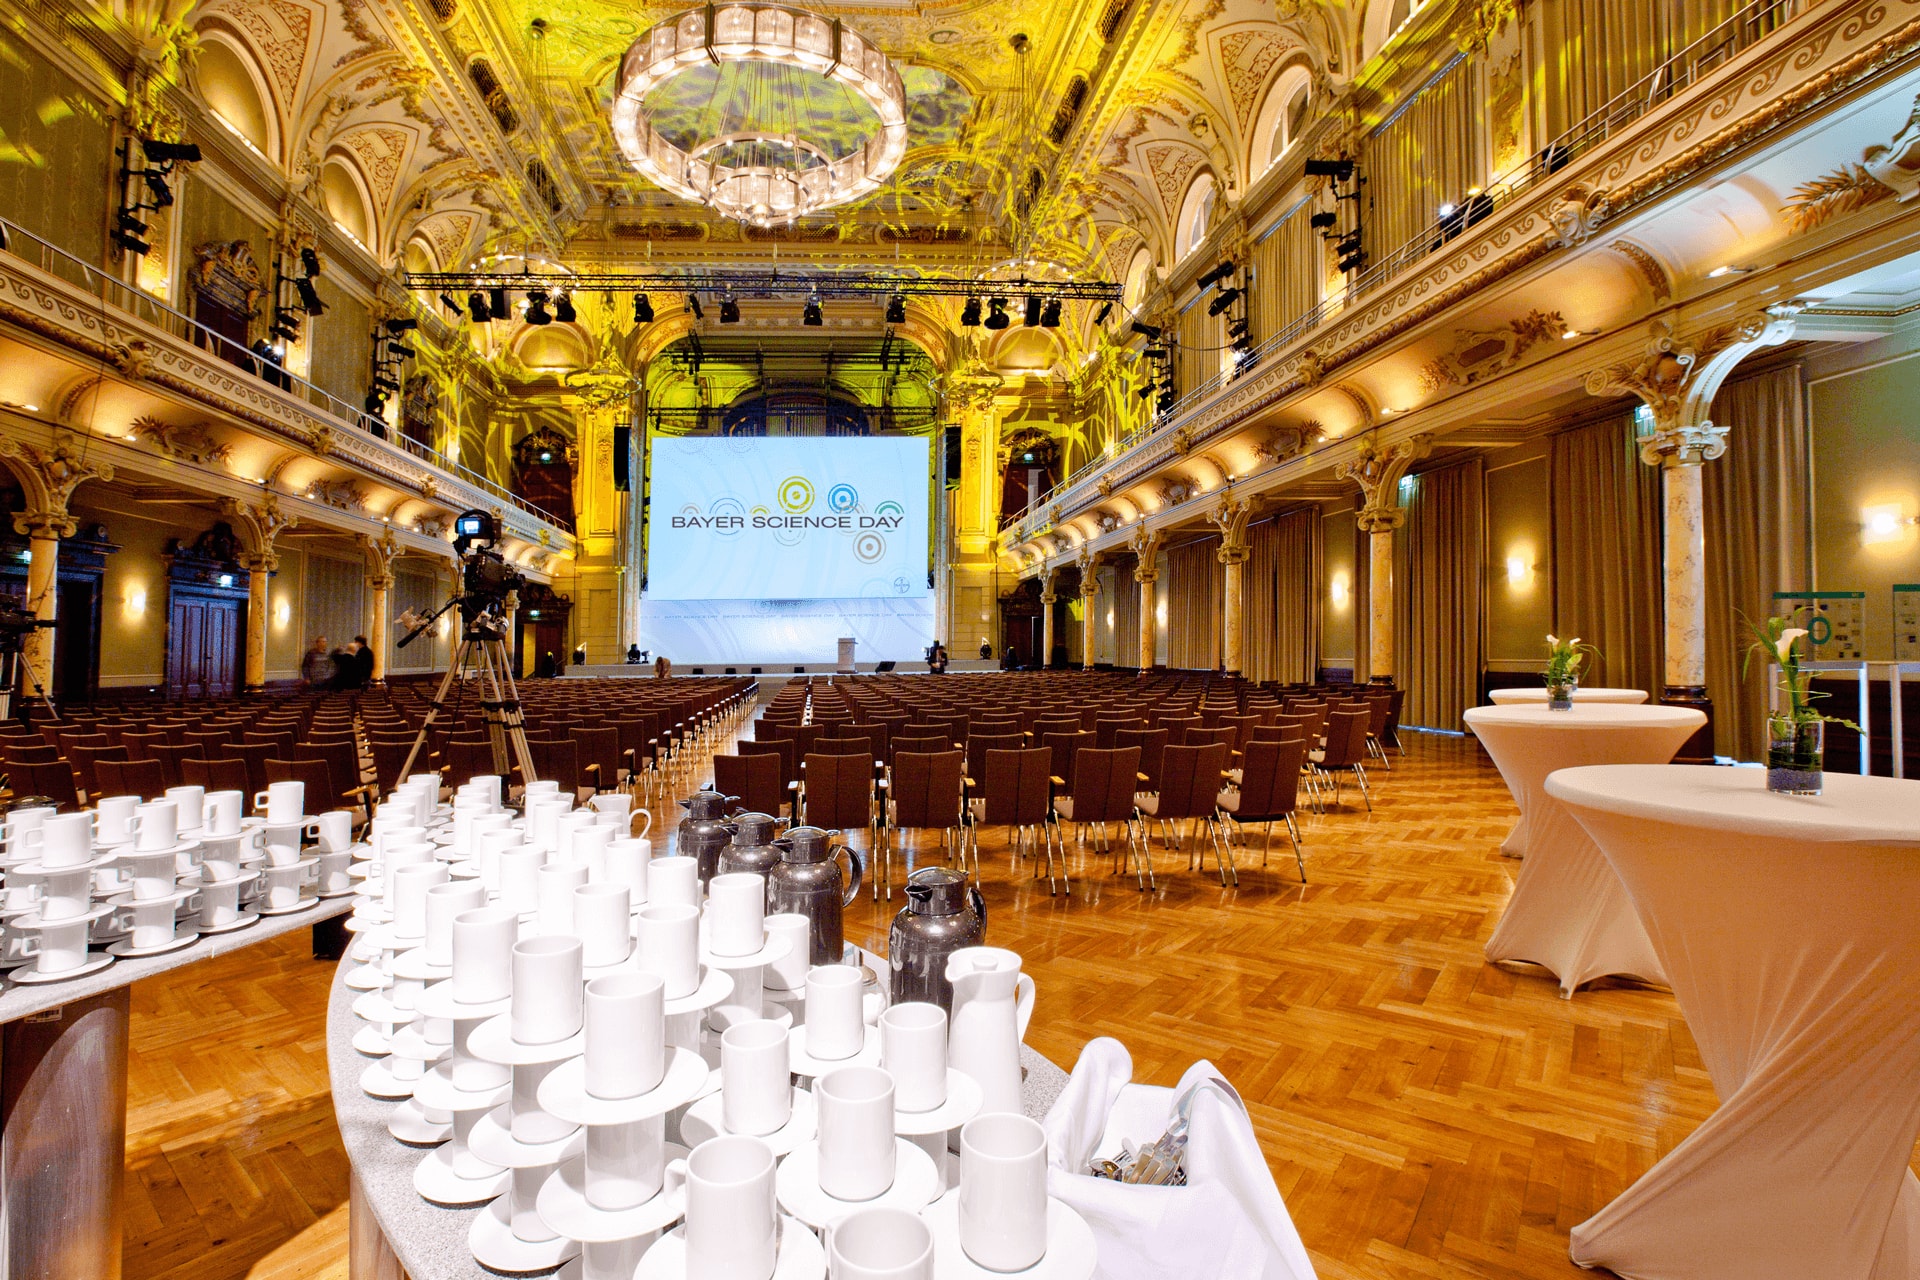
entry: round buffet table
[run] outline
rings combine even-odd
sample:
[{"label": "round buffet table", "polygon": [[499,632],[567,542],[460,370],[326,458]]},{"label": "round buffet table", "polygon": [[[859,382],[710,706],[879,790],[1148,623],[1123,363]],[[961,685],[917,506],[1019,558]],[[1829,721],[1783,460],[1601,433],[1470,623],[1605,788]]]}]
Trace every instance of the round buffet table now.
[{"label": "round buffet table", "polygon": [[1546,788],[1592,836],[1626,887],[1698,1045],[1722,1104],[1700,1127],[1624,1193],[1571,1233],[1571,1260],[1638,1279],[1737,1277],[1743,1280],[1895,1280],[1920,1275],[1920,1184],[1908,1170],[1920,1118],[1920,782],[1827,773],[1820,798],[1769,794],[1763,769],[1611,765],[1554,773]]},{"label": "round buffet table", "polygon": [[1663,969],[1619,881],[1591,838],[1544,786],[1554,770],[1594,764],[1666,763],[1706,719],[1694,709],[1593,703],[1562,711],[1524,705],[1469,709],[1463,718],[1497,765],[1522,814],[1515,835],[1524,831],[1525,857],[1511,899],[1484,951],[1491,961],[1532,961],[1559,978],[1563,997],[1593,978],[1619,974],[1664,983]]},{"label": "round buffet table", "polygon": [[[1575,689],[1572,700],[1576,703],[1644,704],[1649,696],[1644,690],[1596,687]],[[1496,705],[1529,704],[1543,704],[1548,700],[1545,686],[1535,688],[1525,687],[1491,690],[1490,701]]]},{"label": "round buffet table", "polygon": [[[387,1130],[394,1103],[369,1097],[357,1084],[369,1060],[354,1048],[351,1041],[360,1024],[350,1008],[358,993],[344,983],[345,974],[356,964],[349,955],[339,966],[332,986],[327,1017],[328,1061],[336,1118],[351,1167],[349,1280],[403,1280],[426,1280],[489,1280],[494,1275],[475,1262],[469,1243],[469,1229],[483,1208],[449,1209],[428,1202],[414,1189],[413,1174],[427,1149],[401,1144]],[[1067,1072],[1022,1044],[1023,1110],[1036,1120],[1045,1114],[1068,1081]]]}]

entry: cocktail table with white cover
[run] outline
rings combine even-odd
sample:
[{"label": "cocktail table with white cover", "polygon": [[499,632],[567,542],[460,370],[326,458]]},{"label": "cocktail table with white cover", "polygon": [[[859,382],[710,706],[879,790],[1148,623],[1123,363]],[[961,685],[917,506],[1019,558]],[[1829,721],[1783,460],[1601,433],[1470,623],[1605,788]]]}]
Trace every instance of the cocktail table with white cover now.
[{"label": "cocktail table with white cover", "polygon": [[1472,708],[1465,713],[1466,725],[1478,736],[1508,784],[1527,829],[1527,854],[1506,910],[1485,947],[1488,959],[1529,961],[1544,966],[1558,977],[1565,997],[1583,983],[1604,975],[1627,975],[1664,983],[1664,972],[1620,883],[1586,832],[1543,787],[1554,769],[1609,763],[1666,763],[1706,719],[1700,711],[1682,708],[1589,704],[1554,712],[1541,705]]},{"label": "cocktail table with white cover", "polygon": [[[1571,699],[1576,704],[1597,703],[1644,704],[1649,696],[1645,690],[1595,687],[1575,689]],[[1544,704],[1547,700],[1547,689],[1542,687],[1523,687],[1491,690],[1490,701],[1496,705],[1527,704]]]},{"label": "cocktail table with white cover", "polygon": [[1624,1193],[1572,1232],[1572,1261],[1642,1280],[1739,1276],[1744,1280],[1906,1280],[1920,1275],[1920,1184],[1907,1168],[1920,1126],[1920,811],[1920,782],[1827,773],[1820,798],[1769,794],[1761,769],[1615,765],[1553,774],[1546,788],[1593,836],[1626,887],[1665,969],[1722,1104],[1700,1127]]}]

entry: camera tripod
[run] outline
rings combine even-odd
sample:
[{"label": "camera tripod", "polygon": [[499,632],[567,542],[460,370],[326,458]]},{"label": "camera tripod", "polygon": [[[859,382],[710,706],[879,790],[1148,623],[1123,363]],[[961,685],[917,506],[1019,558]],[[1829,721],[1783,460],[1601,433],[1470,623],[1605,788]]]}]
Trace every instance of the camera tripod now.
[{"label": "camera tripod", "polygon": [[428,713],[416,736],[399,776],[403,782],[411,773],[449,696],[471,661],[476,678],[483,682],[479,702],[487,724],[495,771],[502,779],[503,792],[510,790],[512,765],[518,764],[523,784],[535,780],[536,776],[524,727],[524,717],[512,668],[511,651],[502,629],[485,614],[464,626],[462,641],[429,707]]},{"label": "camera tripod", "polygon": [[40,683],[31,664],[24,660],[20,632],[0,633],[0,724],[12,719],[17,685],[22,675],[31,685],[52,719],[58,721],[59,717],[52,698]]}]

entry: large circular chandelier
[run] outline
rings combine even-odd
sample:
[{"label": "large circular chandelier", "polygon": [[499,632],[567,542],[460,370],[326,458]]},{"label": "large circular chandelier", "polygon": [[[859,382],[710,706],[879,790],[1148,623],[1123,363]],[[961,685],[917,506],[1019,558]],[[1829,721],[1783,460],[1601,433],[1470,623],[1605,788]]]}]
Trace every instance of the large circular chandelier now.
[{"label": "large circular chandelier", "polygon": [[[653,183],[683,198],[709,206],[721,215],[761,227],[773,226],[855,200],[877,190],[898,165],[906,150],[906,94],[900,75],[883,52],[836,20],[804,10],[774,3],[706,5],[645,30],[623,56],[616,83],[611,122],[618,145],[630,163]],[[656,128],[645,106],[648,94],[697,64],[776,63],[825,78],[851,90],[875,115],[879,127],[848,155],[836,156],[817,141],[766,128],[731,129],[684,148]]]}]

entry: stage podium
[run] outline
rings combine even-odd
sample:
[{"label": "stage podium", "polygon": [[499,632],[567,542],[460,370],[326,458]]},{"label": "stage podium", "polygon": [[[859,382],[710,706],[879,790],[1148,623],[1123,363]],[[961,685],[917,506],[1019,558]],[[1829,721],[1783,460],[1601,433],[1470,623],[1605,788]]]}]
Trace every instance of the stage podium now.
[{"label": "stage podium", "polygon": [[841,637],[838,641],[838,657],[837,668],[840,673],[853,674],[856,670],[856,651],[857,639],[850,637]]}]

